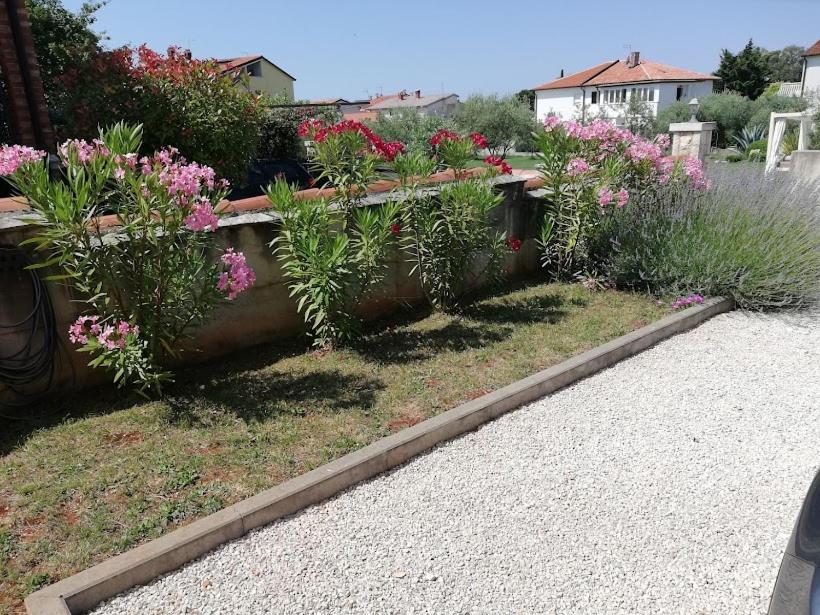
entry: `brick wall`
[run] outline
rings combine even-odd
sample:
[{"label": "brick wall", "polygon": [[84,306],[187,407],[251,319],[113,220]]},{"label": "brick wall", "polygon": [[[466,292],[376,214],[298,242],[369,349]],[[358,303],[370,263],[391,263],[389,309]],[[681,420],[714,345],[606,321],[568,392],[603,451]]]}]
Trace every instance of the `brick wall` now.
[{"label": "brick wall", "polygon": [[[13,136],[17,142],[52,151],[54,150],[54,138],[48,114],[41,77],[34,47],[30,24],[23,0],[0,0],[0,68],[8,95],[10,122]],[[22,49],[22,53],[18,54],[18,48]]]}]

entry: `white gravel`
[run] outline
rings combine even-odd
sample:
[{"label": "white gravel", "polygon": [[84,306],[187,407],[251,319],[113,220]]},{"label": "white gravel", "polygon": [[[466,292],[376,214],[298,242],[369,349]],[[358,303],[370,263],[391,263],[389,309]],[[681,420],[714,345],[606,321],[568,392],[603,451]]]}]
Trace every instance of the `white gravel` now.
[{"label": "white gravel", "polygon": [[337,497],[246,536],[173,573],[103,604],[95,613],[511,613],[764,613],[794,518],[820,458],[820,316],[762,316],[725,314],[582,382],[521,409]]}]

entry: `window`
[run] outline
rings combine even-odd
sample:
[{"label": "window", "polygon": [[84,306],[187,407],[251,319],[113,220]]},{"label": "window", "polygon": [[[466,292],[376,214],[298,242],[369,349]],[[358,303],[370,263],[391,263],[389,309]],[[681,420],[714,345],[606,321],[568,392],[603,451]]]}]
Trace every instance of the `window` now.
[{"label": "window", "polygon": [[678,85],[676,95],[676,100],[681,101],[679,100],[684,100],[689,98],[689,85]]},{"label": "window", "polygon": [[593,91],[590,96],[590,100],[591,104],[597,104],[598,100],[598,93],[597,91]]},{"label": "window", "polygon": [[655,89],[653,88],[649,88],[649,91],[648,100],[651,102],[655,100]]},{"label": "window", "polygon": [[249,76],[254,77],[261,77],[261,62],[258,61],[254,63],[247,66],[246,69]]}]

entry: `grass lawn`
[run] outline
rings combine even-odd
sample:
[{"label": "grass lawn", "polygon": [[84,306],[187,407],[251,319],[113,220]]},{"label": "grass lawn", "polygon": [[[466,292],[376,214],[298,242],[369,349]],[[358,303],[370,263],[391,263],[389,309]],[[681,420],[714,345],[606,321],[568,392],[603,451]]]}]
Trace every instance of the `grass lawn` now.
[{"label": "grass lawn", "polygon": [[[539,163],[539,159],[535,157],[511,155],[504,159],[511,165],[512,169],[535,169],[535,165]],[[483,159],[475,159],[469,166],[480,166],[484,164]]]},{"label": "grass lawn", "polygon": [[0,441],[0,613],[20,610],[22,597],[42,586],[304,472],[394,432],[658,319],[665,312],[648,297],[613,291],[591,293],[579,285],[539,284],[520,286],[474,304],[459,316],[415,313],[378,327],[355,347],[323,353],[309,351],[303,342],[261,346],[182,373],[164,401],[145,401],[131,394],[99,389],[29,413],[35,421],[4,421]]}]

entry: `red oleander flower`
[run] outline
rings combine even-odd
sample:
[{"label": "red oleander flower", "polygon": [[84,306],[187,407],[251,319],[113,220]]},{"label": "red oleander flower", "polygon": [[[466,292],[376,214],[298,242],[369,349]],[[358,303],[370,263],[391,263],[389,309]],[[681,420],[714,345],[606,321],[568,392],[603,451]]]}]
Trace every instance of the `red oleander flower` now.
[{"label": "red oleander flower", "polygon": [[393,235],[397,236],[400,234],[401,230],[401,226],[397,223],[393,223],[390,227],[390,231]]},{"label": "red oleander flower", "polygon": [[521,240],[516,237],[511,235],[506,240],[507,245],[512,252],[519,252],[521,248],[522,244]]},{"label": "red oleander flower", "polygon": [[430,146],[436,147],[443,141],[456,141],[460,139],[459,135],[451,131],[444,129],[440,129],[430,138]]},{"label": "red oleander flower", "polygon": [[472,132],[469,136],[477,148],[482,149],[486,148],[488,144],[486,137],[480,133],[476,132]]}]

